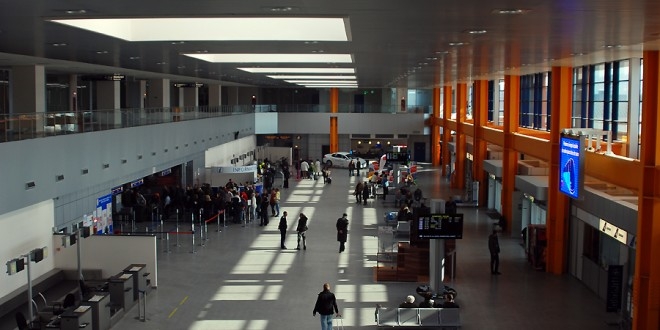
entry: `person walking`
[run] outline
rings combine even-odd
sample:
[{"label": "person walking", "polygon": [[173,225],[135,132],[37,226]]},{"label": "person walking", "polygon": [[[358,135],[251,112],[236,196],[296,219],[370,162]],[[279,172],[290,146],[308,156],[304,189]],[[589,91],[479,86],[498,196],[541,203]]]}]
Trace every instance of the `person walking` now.
[{"label": "person walking", "polygon": [[320,314],[321,330],[332,330],[333,326],[333,311],[337,317],[341,317],[338,308],[335,295],[330,290],[330,285],[327,283],[323,283],[323,290],[318,295],[314,308],[313,313],[314,317],[318,313]]},{"label": "person walking", "polygon": [[357,183],[354,192],[354,194],[356,198],[356,201],[359,205],[362,201],[362,192],[364,185],[361,181]]},{"label": "person walking", "polygon": [[364,184],[362,191],[362,197],[363,205],[367,205],[367,202],[370,195],[370,189],[371,191],[370,183],[367,181],[365,181]]},{"label": "person walking", "polygon": [[307,222],[308,218],[302,213],[300,213],[300,214],[296,230],[297,232],[297,246],[296,250],[300,250],[301,245],[300,244],[302,239],[302,245],[304,250],[306,250],[306,234],[305,234],[308,229]]},{"label": "person walking", "polygon": [[288,227],[287,222],[287,211],[284,211],[282,217],[281,217],[279,222],[278,229],[280,230],[281,238],[281,249],[288,249],[285,245],[285,241],[287,228]]},{"label": "person walking", "polygon": [[354,160],[351,159],[348,165],[349,175],[349,177],[354,175],[355,165]]},{"label": "person walking", "polygon": [[491,270],[491,274],[496,275],[502,274],[499,271],[499,254],[500,250],[498,238],[496,229],[494,229],[488,239],[488,246],[490,253],[491,257],[490,266]]},{"label": "person walking", "polygon": [[343,252],[345,249],[345,243],[347,240],[347,234],[348,226],[349,222],[347,218],[347,214],[343,212],[343,216],[337,220],[336,224],[337,234],[337,241],[340,243],[339,248],[339,253]]}]

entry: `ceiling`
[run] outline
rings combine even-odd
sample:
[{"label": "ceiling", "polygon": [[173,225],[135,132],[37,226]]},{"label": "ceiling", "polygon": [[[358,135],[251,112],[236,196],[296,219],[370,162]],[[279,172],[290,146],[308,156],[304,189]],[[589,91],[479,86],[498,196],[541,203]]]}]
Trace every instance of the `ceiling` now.
[{"label": "ceiling", "polygon": [[[325,53],[352,54],[354,64],[324,63],[318,67],[355,67],[359,88],[429,88],[457,81],[500,78],[505,74],[521,74],[546,71],[553,65],[576,66],[638,56],[642,50],[660,50],[660,0],[640,0],[464,0],[460,1],[422,0],[407,1],[395,0],[281,0],[138,0],[86,1],[42,0],[0,0],[0,66],[45,64],[47,72],[84,74],[117,73],[140,79],[162,77],[184,82],[199,82],[268,87],[294,87],[291,83],[235,69],[246,64],[237,63],[213,64],[181,54],[194,52],[225,53]],[[183,43],[168,41],[130,42],[47,21],[56,18],[198,17],[240,17],[341,17],[347,21],[348,42],[327,41],[191,41]],[[521,9],[517,14],[500,14],[500,10]],[[281,64],[267,66],[292,66]],[[486,33],[471,33],[482,30]]]}]

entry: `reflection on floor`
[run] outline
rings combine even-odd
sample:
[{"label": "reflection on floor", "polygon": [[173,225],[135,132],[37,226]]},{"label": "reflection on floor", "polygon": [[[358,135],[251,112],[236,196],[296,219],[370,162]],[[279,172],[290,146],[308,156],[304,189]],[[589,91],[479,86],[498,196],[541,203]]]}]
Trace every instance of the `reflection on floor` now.
[{"label": "reflection on floor", "polygon": [[[351,192],[359,177],[349,177],[346,170],[334,170],[332,184],[324,185],[322,181],[304,180],[292,183],[291,188],[282,192],[282,210],[288,211],[289,234],[286,243],[288,250],[280,250],[277,220],[270,221],[269,227],[229,225],[220,232],[209,229],[209,239],[192,254],[189,239],[180,241],[181,247],[172,246],[171,253],[165,253],[165,240],[159,241],[159,287],[148,296],[146,323],[135,320],[139,310],[133,307],[115,329],[169,329],[276,330],[319,329],[319,317],[312,317],[313,304],[324,282],[329,282],[337,297],[345,328],[352,329],[375,327],[374,314],[375,305],[396,306],[421,283],[375,283],[373,271],[378,247],[377,225],[382,225],[384,212],[394,209],[393,205],[375,201],[366,206],[356,204]],[[485,210],[474,208],[458,208],[465,215],[464,238],[457,242],[457,279],[451,284],[458,291],[457,302],[460,306],[463,329],[608,329],[607,323],[615,321],[617,316],[605,313],[604,302],[570,275],[556,276],[533,270],[527,263],[518,239],[500,237],[502,276],[490,275],[487,237],[493,225]],[[446,181],[437,170],[427,166],[419,171],[417,182],[427,198],[445,198],[461,194],[449,189]],[[300,211],[310,218],[306,251],[295,251],[296,236],[294,231]],[[334,222],[345,212],[350,222],[346,253],[339,253]]]}]

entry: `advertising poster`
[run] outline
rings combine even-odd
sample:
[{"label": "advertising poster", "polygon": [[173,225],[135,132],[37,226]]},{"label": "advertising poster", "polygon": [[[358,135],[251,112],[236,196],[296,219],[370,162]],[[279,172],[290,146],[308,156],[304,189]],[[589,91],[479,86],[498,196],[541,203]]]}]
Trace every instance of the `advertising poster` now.
[{"label": "advertising poster", "polygon": [[112,193],[101,197],[97,199],[96,214],[96,228],[95,230],[96,234],[109,234],[113,233],[112,210]]},{"label": "advertising poster", "polygon": [[560,140],[560,164],[559,168],[560,172],[560,191],[565,194],[575,199],[579,198],[580,187],[581,163],[581,140],[578,138],[571,138],[562,136]]}]

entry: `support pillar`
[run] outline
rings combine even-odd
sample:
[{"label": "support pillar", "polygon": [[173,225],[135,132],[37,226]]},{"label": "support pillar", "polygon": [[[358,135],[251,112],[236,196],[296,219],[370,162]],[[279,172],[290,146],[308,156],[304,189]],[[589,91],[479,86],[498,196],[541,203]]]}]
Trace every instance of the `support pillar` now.
[{"label": "support pillar", "polygon": [[77,103],[78,93],[77,95],[78,79],[78,75],[74,74],[70,74],[69,77],[69,112],[76,113],[78,109]]},{"label": "support pillar", "polygon": [[454,188],[463,190],[465,187],[465,173],[466,143],[466,139],[463,125],[464,125],[466,116],[467,106],[467,87],[466,83],[458,83],[456,87],[456,160],[455,177],[451,185]]},{"label": "support pillar", "polygon": [[149,80],[147,92],[147,99],[146,97],[147,108],[151,108],[147,112],[147,117],[149,121],[159,122],[160,121],[169,119],[170,114],[169,109],[171,105],[170,96],[171,91],[170,86],[170,79],[152,79],[154,80]]},{"label": "support pillar", "polygon": [[642,174],[638,192],[638,206],[636,256],[633,289],[633,329],[660,329],[660,265],[657,261],[657,257],[660,253],[660,201],[660,134],[658,134],[658,125],[660,125],[660,117],[657,110],[660,106],[660,51],[644,51],[643,75],[644,79],[643,89],[641,143],[640,159]]},{"label": "support pillar", "polygon": [[108,128],[116,128],[121,127],[122,123],[121,119],[121,98],[120,81],[96,81],[97,93],[97,110],[102,110],[98,114],[98,123]]},{"label": "support pillar", "polygon": [[548,206],[546,215],[547,233],[547,247],[546,270],[557,275],[566,272],[566,262],[568,242],[567,240],[568,234],[569,202],[568,197],[559,191],[560,179],[560,135],[564,128],[571,128],[572,98],[572,76],[573,71],[571,67],[553,67],[551,73],[551,120],[550,125],[551,129],[550,140],[551,147],[548,198]]},{"label": "support pillar", "polygon": [[[330,152],[333,153],[338,152],[339,147],[338,144],[338,118],[336,115],[330,117]],[[330,112],[333,114],[337,114],[338,112],[339,92],[337,88],[330,88]]]},{"label": "support pillar", "polygon": [[487,158],[487,143],[484,137],[484,128],[487,122],[488,108],[488,80],[478,80],[474,82],[473,96],[474,104],[473,110],[474,134],[473,144],[474,142],[473,163],[473,180],[479,183],[478,206],[481,207],[485,206],[487,201],[488,176],[484,169],[484,162]]},{"label": "support pillar", "polygon": [[506,227],[509,231],[511,228],[514,204],[513,200],[515,188],[515,177],[517,173],[517,162],[519,157],[517,152],[514,148],[514,135],[518,129],[519,125],[520,97],[520,76],[505,75],[504,110],[504,120],[503,131],[504,135],[503,166],[502,188],[501,199],[502,213],[506,220]]},{"label": "support pillar", "polygon": [[45,122],[44,114],[46,110],[46,84],[45,69],[43,65],[35,65],[33,66],[20,66],[12,67],[11,76],[12,86],[12,109],[11,114],[24,114],[35,115],[35,120],[20,120],[13,123],[12,129],[20,135],[34,135],[43,134]]},{"label": "support pillar", "polygon": [[431,161],[433,166],[437,166],[441,165],[441,160],[440,133],[440,101],[441,103],[440,97],[441,97],[439,88],[435,87],[432,91],[432,117],[430,122],[431,138]]},{"label": "support pillar", "polygon": [[[216,109],[216,107],[218,112],[222,103],[222,86],[220,85],[210,85],[208,86],[209,94],[209,105],[212,109]],[[212,110],[215,111],[217,110]]]},{"label": "support pillar", "polygon": [[442,144],[442,172],[443,176],[451,175],[451,154],[449,148],[449,143],[451,139],[451,131],[448,127],[447,123],[451,116],[452,90],[452,86],[443,86],[443,121]]}]

